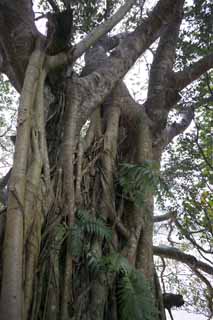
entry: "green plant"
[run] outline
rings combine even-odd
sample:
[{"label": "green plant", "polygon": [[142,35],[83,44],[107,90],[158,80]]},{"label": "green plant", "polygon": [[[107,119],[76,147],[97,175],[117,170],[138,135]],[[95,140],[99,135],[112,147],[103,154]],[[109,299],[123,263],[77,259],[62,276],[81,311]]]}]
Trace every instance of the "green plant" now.
[{"label": "green plant", "polygon": [[154,305],[149,283],[145,279],[142,272],[137,271],[133,269],[131,271],[123,274],[119,277],[117,289],[118,302],[119,312],[121,316],[121,319],[126,320],[134,319],[135,320],[151,320],[156,318],[156,310]]},{"label": "green plant", "polygon": [[144,199],[148,193],[152,193],[156,194],[159,199],[161,198],[161,193],[167,193],[168,189],[164,181],[159,173],[159,166],[157,162],[153,161],[144,161],[144,164],[136,164],[124,163],[120,164],[119,178],[118,179],[125,197],[134,202],[136,206],[140,207],[144,205]]},{"label": "green plant", "polygon": [[76,215],[76,221],[75,223],[70,230],[68,236],[70,241],[69,241],[71,253],[74,256],[82,256],[83,252],[86,248],[87,246],[85,242],[85,239],[89,237],[93,237],[99,239],[104,239],[109,242],[110,241],[112,237],[112,233],[111,229],[107,226],[106,222],[100,217],[96,217],[90,214],[90,212],[86,210],[82,209],[78,210],[78,211]]}]

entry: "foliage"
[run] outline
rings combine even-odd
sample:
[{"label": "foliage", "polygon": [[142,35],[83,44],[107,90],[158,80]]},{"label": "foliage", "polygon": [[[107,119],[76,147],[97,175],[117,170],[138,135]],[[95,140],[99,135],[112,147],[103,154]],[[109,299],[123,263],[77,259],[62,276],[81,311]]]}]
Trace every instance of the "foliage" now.
[{"label": "foliage", "polygon": [[[211,108],[207,107],[210,102],[205,101],[208,96],[208,89],[203,79],[199,85],[202,96],[193,98],[197,106],[195,113],[194,125],[191,130],[178,138],[176,145],[170,146],[167,150],[164,163],[163,174],[165,180],[174,197],[170,198],[168,194],[166,199],[163,200],[167,202],[164,207],[165,210],[171,210],[179,212],[179,221],[187,233],[197,231],[199,235],[199,240],[208,242],[210,248],[213,231],[211,222],[212,220],[213,205],[212,192],[212,176],[213,172],[212,153],[213,144],[211,128],[213,114]],[[179,233],[180,238],[184,238],[181,230]],[[168,197],[171,203],[168,205]]]},{"label": "foliage", "polygon": [[110,244],[112,233],[110,229],[101,219],[90,215],[88,211],[84,210],[79,210],[77,214],[77,220],[70,233],[70,247],[72,255],[78,257],[86,255],[87,264],[90,271],[93,276],[96,274],[102,273],[106,275],[111,274],[117,274],[117,291],[119,311],[122,319],[127,320],[133,319],[136,320],[150,320],[154,319],[155,313],[155,308],[153,304],[153,300],[148,282],[144,278],[142,272],[137,271],[129,264],[127,259],[117,252],[112,250],[111,254],[104,256],[97,256],[92,248],[91,243],[89,245],[87,241],[87,236],[94,236],[100,239],[104,239]]},{"label": "foliage", "polygon": [[94,237],[100,239],[104,239],[109,242],[111,240],[112,236],[112,232],[110,228],[109,228],[101,217],[96,217],[94,216],[89,212],[87,210],[79,209],[76,215],[76,221],[69,232],[69,237],[70,251],[73,256],[82,256],[83,254],[83,250],[85,250],[87,245],[86,244],[85,239],[88,239],[88,237]]},{"label": "foliage", "polygon": [[[95,27],[109,17],[113,13],[115,8],[119,3],[116,1],[111,0],[106,2],[102,0],[100,1],[96,0],[88,1],[81,0],[79,1],[72,1],[73,17],[74,32],[76,32],[76,35],[81,37],[92,30]],[[39,7],[43,9],[47,11],[53,10],[46,0],[39,0]],[[63,10],[65,5],[60,1],[55,1],[61,10]]]},{"label": "foliage", "polygon": [[[198,81],[195,87],[189,87],[185,103],[193,104],[194,108],[194,120],[188,131],[176,138],[176,143],[169,146],[163,156],[162,174],[167,185],[170,190],[173,197],[168,194],[164,197],[160,204],[160,209],[167,213],[175,212],[177,215],[177,223],[164,224],[169,232],[169,241],[177,246],[186,253],[194,250],[195,255],[210,264],[211,262],[213,231],[212,220],[213,222],[213,199],[212,195],[213,167],[212,155],[213,151],[212,121],[213,117],[212,102],[212,93],[213,75],[211,70]],[[188,273],[184,268],[178,271],[185,275],[183,280],[179,279],[179,285],[176,289],[183,293],[186,298],[187,303],[186,308],[193,309],[206,315],[208,314],[208,304],[207,300],[200,298],[206,294],[206,288],[201,286],[201,284],[197,278],[192,282],[192,275]],[[169,266],[167,261],[168,275],[165,282],[173,288],[176,281],[172,278],[171,271],[175,266]],[[193,287],[193,292],[189,289]]]},{"label": "foliage", "polygon": [[167,194],[169,190],[166,185],[159,173],[159,166],[157,162],[153,161],[146,161],[142,164],[136,164],[122,163],[120,166],[119,177],[118,179],[125,197],[132,201],[139,207],[143,206],[145,197],[149,193],[154,193],[160,200],[162,194]]},{"label": "foliage", "polygon": [[194,5],[191,6],[186,4],[185,11],[185,15],[184,26],[182,29],[179,39],[179,47],[177,59],[179,66],[183,67],[196,60],[204,55],[208,54],[210,48],[213,40],[212,16],[213,12],[213,5],[211,0],[204,1],[202,0],[194,0]]},{"label": "foliage", "polygon": [[142,273],[134,270],[133,269],[131,273],[126,273],[120,277],[118,284],[118,290],[117,288],[119,310],[121,317],[121,319],[126,320],[134,319],[137,320],[154,320],[156,316],[156,312],[151,293],[150,287],[147,281],[146,282]]},{"label": "foliage", "polygon": [[16,115],[17,111],[18,96],[14,89],[11,85],[8,79],[4,76],[0,76],[0,158],[1,164],[0,168],[3,169],[0,173],[0,177],[6,168],[11,165],[12,151],[12,147],[13,145],[10,139],[10,135],[14,135]]}]

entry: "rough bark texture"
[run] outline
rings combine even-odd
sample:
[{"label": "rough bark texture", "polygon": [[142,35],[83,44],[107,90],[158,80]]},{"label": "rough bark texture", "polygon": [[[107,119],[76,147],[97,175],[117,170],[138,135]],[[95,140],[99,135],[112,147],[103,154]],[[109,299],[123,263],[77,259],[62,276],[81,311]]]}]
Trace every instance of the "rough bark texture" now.
[{"label": "rough bark texture", "polygon": [[[145,193],[143,205],[138,206],[130,195],[126,195],[119,182],[120,164],[142,165],[155,162],[159,171],[161,156],[164,147],[190,124],[192,112],[184,113],[182,122],[177,126],[166,127],[169,112],[179,100],[179,91],[213,65],[212,54],[190,68],[177,73],[173,72],[178,34],[183,15],[183,1],[161,0],[147,18],[141,22],[135,31],[122,36],[120,41],[104,41],[103,37],[126,13],[136,1],[128,1],[115,16],[70,50],[51,57],[46,55],[43,37],[38,33],[34,25],[31,1],[21,0],[19,9],[5,4],[0,4],[0,27],[0,55],[2,60],[1,69],[21,94],[17,131],[16,148],[10,181],[6,220],[0,221],[0,238],[3,251],[1,258],[1,320],[54,319],[121,320],[121,314],[117,291],[123,276],[120,271],[101,269],[100,262],[116,253],[127,260],[130,267],[142,273],[150,292],[150,297],[158,312],[149,319],[165,320],[165,316],[159,284],[154,270],[153,255],[153,200],[154,194],[152,190]],[[121,80],[137,59],[160,35],[160,39],[150,74],[148,96],[144,106],[136,103]],[[86,49],[85,66],[81,76],[66,77],[72,64]],[[95,229],[98,223],[103,228],[107,226],[112,232],[111,240]],[[154,254],[176,258],[176,253],[154,248]],[[211,273],[212,269],[198,261],[192,267]],[[20,37],[11,38],[19,26],[23,32],[19,31]],[[185,263],[191,257],[177,257]],[[79,241],[77,251],[74,247],[76,236]],[[105,53],[115,46],[110,56]],[[88,128],[83,127],[89,119]],[[47,94],[49,86],[52,94]],[[4,232],[4,243],[1,237]]]}]

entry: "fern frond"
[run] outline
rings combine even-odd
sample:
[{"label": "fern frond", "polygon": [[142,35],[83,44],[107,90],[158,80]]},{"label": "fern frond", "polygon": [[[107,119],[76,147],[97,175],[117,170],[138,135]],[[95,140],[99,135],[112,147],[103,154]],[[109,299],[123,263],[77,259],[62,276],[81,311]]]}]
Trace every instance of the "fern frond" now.
[{"label": "fern frond", "polygon": [[106,271],[109,272],[114,272],[118,274],[120,274],[118,273],[124,274],[128,273],[132,271],[132,268],[129,263],[127,259],[118,253],[116,252],[115,252],[110,255],[102,258],[102,262],[105,266]]},{"label": "fern frond", "polygon": [[82,229],[85,233],[89,234],[101,239],[104,239],[109,242],[112,238],[112,231],[106,224],[104,220],[99,217],[96,217],[90,214],[88,211],[84,210],[80,209],[82,210],[78,210],[77,214],[78,222],[79,220],[78,224]]},{"label": "fern frond", "polygon": [[121,276],[118,281],[118,287],[117,291],[118,299],[119,312],[121,316],[121,319],[126,320],[154,320],[156,317],[156,310],[153,301],[153,299],[149,285],[147,281],[146,282],[142,273],[132,269],[132,271]]},{"label": "fern frond", "polygon": [[147,193],[152,192],[160,197],[160,192],[165,191],[166,187],[165,183],[159,173],[158,163],[155,161],[146,161],[142,164],[138,165],[133,164],[125,163],[120,164],[119,178],[119,182],[121,186],[125,196],[135,203],[139,207],[143,206],[145,197]]},{"label": "fern frond", "polygon": [[108,227],[103,219],[92,216],[87,210],[82,209],[77,211],[76,217],[76,221],[75,223],[70,230],[68,236],[68,240],[69,248],[71,255],[78,257],[82,256],[83,252],[87,252],[85,245],[85,238],[88,236],[93,236],[100,239],[104,239],[108,242],[110,242],[112,238],[112,230]]}]

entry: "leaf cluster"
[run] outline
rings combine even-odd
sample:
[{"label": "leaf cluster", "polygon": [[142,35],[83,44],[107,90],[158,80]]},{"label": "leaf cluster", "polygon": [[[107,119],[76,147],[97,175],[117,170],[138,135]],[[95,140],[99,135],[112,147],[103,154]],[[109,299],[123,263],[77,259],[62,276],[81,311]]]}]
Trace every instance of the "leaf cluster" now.
[{"label": "leaf cluster", "polygon": [[111,229],[107,226],[106,222],[100,217],[96,217],[88,211],[83,209],[78,209],[76,216],[76,221],[69,232],[69,247],[71,255],[78,257],[82,256],[85,249],[88,247],[90,240],[99,239],[104,239],[109,242],[112,237],[112,233]]},{"label": "leaf cluster", "polygon": [[194,0],[194,5],[189,5],[186,1],[185,9],[184,22],[179,39],[179,50],[177,60],[177,65],[182,68],[190,63],[207,54],[211,48],[213,39],[213,29],[212,24],[213,8],[213,4],[211,0],[205,0],[207,1],[199,0]]},{"label": "leaf cluster", "polygon": [[76,217],[76,222],[69,233],[69,239],[71,254],[74,256],[79,257],[86,256],[87,267],[88,267],[91,274],[98,276],[100,273],[107,277],[111,274],[115,275],[117,279],[117,297],[119,312],[122,319],[127,320],[133,319],[136,320],[150,320],[155,319],[155,309],[149,284],[145,279],[142,273],[134,269],[129,263],[127,259],[117,252],[112,249],[110,254],[103,256],[97,255],[93,245],[93,249],[88,243],[88,236],[97,238],[104,239],[109,245],[112,238],[112,233],[110,229],[101,218],[92,216],[87,210],[79,210]]},{"label": "leaf cluster", "polygon": [[157,162],[153,161],[144,161],[144,164],[139,164],[121,163],[120,168],[118,180],[123,192],[124,196],[135,203],[135,205],[139,207],[143,206],[146,196],[150,193],[154,193],[160,199],[162,193],[168,193],[168,189],[164,181],[159,173],[159,166]]},{"label": "leaf cluster", "polygon": [[156,309],[154,305],[149,283],[145,279],[142,272],[137,271],[133,269],[130,273],[126,273],[119,279],[117,292],[118,298],[119,314],[120,312],[121,319],[126,320],[134,319],[135,320],[152,320],[156,319]]}]

